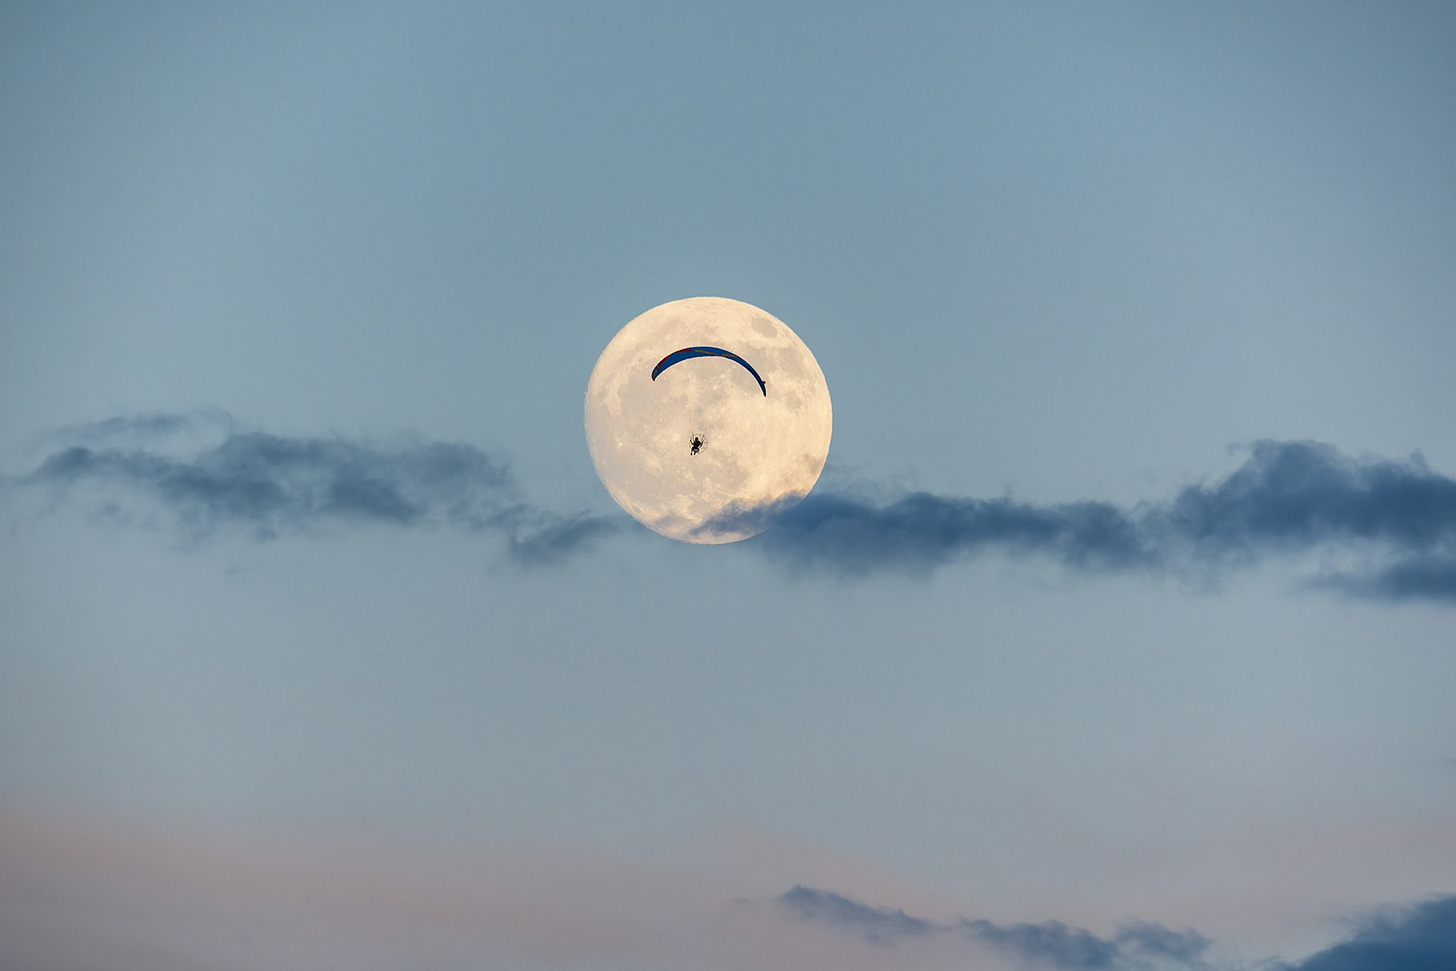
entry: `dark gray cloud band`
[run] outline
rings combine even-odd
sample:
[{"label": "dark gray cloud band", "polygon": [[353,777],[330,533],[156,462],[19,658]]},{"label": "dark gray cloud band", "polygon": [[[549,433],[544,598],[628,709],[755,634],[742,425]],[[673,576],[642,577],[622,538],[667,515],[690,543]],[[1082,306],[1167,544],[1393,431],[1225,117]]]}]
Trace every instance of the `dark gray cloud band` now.
[{"label": "dark gray cloud band", "polygon": [[[796,886],[776,900],[779,906],[793,917],[861,936],[868,943],[886,948],[904,940],[936,936],[956,938],[996,950],[1019,965],[1068,971],[1210,971],[1249,967],[1245,962],[1221,963],[1212,958],[1212,941],[1193,929],[1176,931],[1155,923],[1135,922],[1122,925],[1108,937],[1058,921],[1000,924],[981,919],[939,923],[908,915],[903,910],[871,907],[826,890]],[[1263,960],[1252,965],[1274,971],[1447,971],[1456,967],[1456,896],[1443,896],[1403,909],[1389,911],[1359,922],[1349,938],[1299,961]]]},{"label": "dark gray cloud band", "polygon": [[[622,527],[619,519],[583,514],[568,516],[524,502],[506,463],[462,443],[418,442],[384,445],[335,437],[292,437],[232,430],[231,421],[196,421],[186,416],[151,415],[136,419],[113,419],[70,430],[73,444],[51,453],[22,483],[50,487],[63,496],[94,489],[101,508],[115,518],[128,516],[125,503],[138,497],[150,500],[167,512],[189,541],[198,542],[225,528],[241,529],[261,541],[335,525],[378,523],[409,527],[440,526],[502,535],[513,558],[527,565],[555,563]],[[224,427],[221,440],[179,452],[153,444],[155,439]]]},{"label": "dark gray cloud band", "polygon": [[[1204,581],[1275,556],[1319,555],[1342,566],[1325,568],[1306,583],[1350,597],[1388,601],[1425,600],[1456,605],[1456,480],[1432,471],[1418,455],[1404,461],[1349,457],[1322,443],[1260,441],[1233,473],[1220,480],[1188,486],[1169,499],[1124,507],[1096,500],[1049,504],[916,493],[883,499],[819,490],[795,506],[736,510],[714,526],[773,526],[744,545],[797,571],[853,578],[886,573],[921,575],[984,553],[1043,557],[1078,572],[1146,571]],[[511,557],[528,566],[557,563],[622,530],[626,517],[547,510],[524,499],[505,463],[467,444],[417,441],[389,446],[337,437],[292,437],[237,430],[225,413],[190,416],[151,414],[72,427],[49,438],[59,446],[23,481],[69,495],[91,487],[105,510],[122,510],[124,496],[145,495],[162,506],[193,541],[232,526],[263,540],[334,524],[374,522],[406,526],[438,525],[503,535]],[[179,454],[167,441],[200,431],[213,433],[210,443]]]},{"label": "dark gray cloud band", "polygon": [[1107,572],[1140,569],[1202,577],[1277,555],[1332,553],[1361,562],[1360,569],[1328,572],[1311,582],[1350,595],[1389,600],[1420,599],[1456,602],[1456,480],[1431,471],[1419,456],[1403,461],[1351,458],[1322,443],[1260,441],[1238,469],[1220,481],[1186,487],[1170,500],[1126,508],[1095,501],[1054,504],[963,498],[917,493],[885,501],[816,492],[791,509],[736,512],[726,520],[770,518],[775,526],[753,541],[767,554],[800,570],[858,576],[882,572],[925,573],[984,552],[1043,555],[1076,570]]}]

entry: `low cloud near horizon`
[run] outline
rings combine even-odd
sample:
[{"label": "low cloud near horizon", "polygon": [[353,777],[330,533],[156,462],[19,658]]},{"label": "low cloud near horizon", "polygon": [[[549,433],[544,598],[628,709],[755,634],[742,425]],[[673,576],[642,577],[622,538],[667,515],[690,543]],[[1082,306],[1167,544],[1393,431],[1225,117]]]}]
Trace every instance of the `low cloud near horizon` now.
[{"label": "low cloud near horizon", "polygon": [[506,967],[762,968],[766,971],[873,971],[891,966],[910,971],[963,967],[1073,971],[1423,971],[1456,966],[1456,895],[1437,896],[1412,905],[1378,910],[1349,924],[1340,939],[1299,960],[1238,954],[1196,930],[1130,920],[1103,934],[1051,918],[1002,922],[968,918],[932,920],[801,884],[775,897],[737,897],[756,877],[652,863],[581,847],[400,839],[362,833],[327,836],[138,822],[125,816],[28,811],[0,803],[0,967],[63,967],[76,971],[180,971],[185,968]]},{"label": "low cloud near horizon", "polygon": [[[1220,480],[1186,486],[1170,499],[1124,507],[1092,499],[1052,504],[914,493],[883,499],[818,490],[789,510],[745,510],[724,519],[772,520],[772,527],[745,545],[795,571],[853,578],[889,573],[923,575],[983,553],[1042,556],[1076,572],[1143,572],[1209,579],[1280,556],[1332,555],[1354,565],[1321,571],[1304,583],[1347,597],[1388,601],[1421,600],[1456,604],[1456,480],[1431,470],[1418,454],[1404,460],[1347,456],[1324,442],[1254,442],[1243,464]],[[18,484],[50,488],[58,500],[90,495],[97,512],[114,521],[132,521],[131,503],[139,497],[161,508],[191,544],[233,527],[260,541],[322,528],[374,523],[405,527],[440,526],[505,537],[508,554],[522,565],[550,565],[584,552],[628,525],[625,516],[550,511],[526,500],[507,463],[465,443],[414,441],[387,445],[337,436],[293,437],[237,429],[221,412],[195,416],[159,414],[105,419],[48,436],[58,446]],[[210,427],[222,437],[183,453],[166,444]]]},{"label": "low cloud near horizon", "polygon": [[[861,936],[867,944],[888,948],[903,940],[945,936],[998,952],[1016,965],[1070,971],[1219,971],[1247,966],[1241,962],[1230,964],[1210,956],[1212,941],[1193,929],[1173,930],[1153,922],[1126,922],[1107,937],[1055,920],[1032,923],[999,924],[983,919],[936,922],[906,914],[904,910],[872,907],[827,890],[796,886],[777,899],[780,907],[795,918]],[[1356,921],[1348,938],[1293,964],[1273,957],[1255,965],[1271,971],[1430,971],[1456,967],[1456,896],[1439,896],[1409,907],[1388,909]]]}]

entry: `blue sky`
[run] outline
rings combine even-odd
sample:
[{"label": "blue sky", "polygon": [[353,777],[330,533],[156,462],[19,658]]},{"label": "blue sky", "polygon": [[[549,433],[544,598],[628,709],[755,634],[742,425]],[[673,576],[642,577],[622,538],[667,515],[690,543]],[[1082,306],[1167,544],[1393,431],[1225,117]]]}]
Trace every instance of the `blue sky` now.
[{"label": "blue sky", "polygon": [[[1456,742],[1450,717],[1456,589],[1456,303],[1454,14],[1442,4],[923,4],[907,12],[854,4],[14,5],[0,12],[0,705],[0,948],[6,962],[53,967],[802,968],[1243,967],[1276,957],[1307,970],[1385,968],[1456,951]],[[623,518],[595,477],[580,426],[586,376],[615,331],[649,306],[696,294],[745,299],[783,319],[815,352],[835,401],[835,439],[821,486],[795,515],[753,541],[709,549],[668,542]]]}]

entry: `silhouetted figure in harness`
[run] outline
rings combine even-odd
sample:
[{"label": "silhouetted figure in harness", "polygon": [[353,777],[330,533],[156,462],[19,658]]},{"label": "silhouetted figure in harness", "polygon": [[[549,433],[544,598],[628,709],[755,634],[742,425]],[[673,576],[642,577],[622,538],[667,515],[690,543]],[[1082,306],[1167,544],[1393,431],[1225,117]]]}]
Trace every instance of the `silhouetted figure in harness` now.
[{"label": "silhouetted figure in harness", "polygon": [[690,454],[694,455],[698,454],[703,444],[701,438],[695,435],[692,440]]}]

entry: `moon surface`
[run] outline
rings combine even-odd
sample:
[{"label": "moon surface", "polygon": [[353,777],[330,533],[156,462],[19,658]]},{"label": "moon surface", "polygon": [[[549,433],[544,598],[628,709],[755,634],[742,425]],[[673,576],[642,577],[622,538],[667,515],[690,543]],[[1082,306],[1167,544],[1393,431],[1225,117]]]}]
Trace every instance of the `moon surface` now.
[{"label": "moon surface", "polygon": [[[783,322],[752,304],[719,297],[697,297],[661,304],[633,319],[607,345],[590,376],[585,397],[585,435],[598,475],[614,499],[634,518],[664,536],[691,543],[718,544],[746,539],[771,525],[766,511],[784,509],[800,501],[815,485],[827,459],[832,429],[832,407],[825,377],[807,345]],[[675,351],[700,347],[727,351],[743,360],[710,354],[677,361],[651,377],[656,366]],[[762,377],[762,387],[744,362]]]}]

